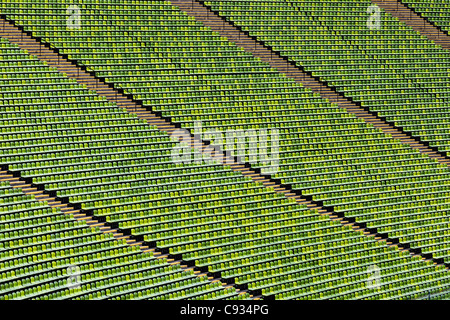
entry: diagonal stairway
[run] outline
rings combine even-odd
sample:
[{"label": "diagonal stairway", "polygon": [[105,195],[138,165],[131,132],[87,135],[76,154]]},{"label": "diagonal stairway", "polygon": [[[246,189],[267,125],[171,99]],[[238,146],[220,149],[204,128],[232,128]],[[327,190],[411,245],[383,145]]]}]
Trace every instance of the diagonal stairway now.
[{"label": "diagonal stairway", "polygon": [[393,16],[398,18],[402,22],[407,25],[411,27],[416,31],[432,40],[437,44],[441,46],[445,49],[450,49],[450,38],[448,34],[440,28],[426,18],[418,14],[400,1],[394,0],[370,0],[375,4],[382,8]]}]

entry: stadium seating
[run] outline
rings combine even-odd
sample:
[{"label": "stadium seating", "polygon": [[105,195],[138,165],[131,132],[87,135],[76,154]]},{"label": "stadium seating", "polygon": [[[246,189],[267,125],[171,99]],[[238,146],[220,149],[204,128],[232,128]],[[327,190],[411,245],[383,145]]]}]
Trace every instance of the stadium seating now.
[{"label": "stadium seating", "polygon": [[370,0],[332,0],[328,1],[312,0],[230,1],[210,0],[205,2],[213,10],[292,61],[354,101],[369,109],[412,135],[421,139],[445,154],[449,151],[448,120],[448,75],[449,59],[447,51],[405,25],[380,9],[380,29],[376,29],[376,10],[368,8],[374,5]]},{"label": "stadium seating", "polygon": [[[80,6],[84,13],[81,30],[67,30],[65,4],[35,1],[36,5],[19,9],[5,2],[2,8],[13,19],[75,59],[97,71],[97,75],[129,91],[146,105],[192,130],[196,121],[201,121],[204,129],[216,129],[220,132],[230,129],[241,130],[268,128],[279,128],[279,169],[273,177],[330,208],[388,235],[445,261],[450,261],[447,236],[449,228],[448,209],[448,169],[360,120],[285,77],[184,15],[167,3],[154,1],[148,6],[113,1],[101,20],[94,0]],[[59,128],[69,134],[95,133],[96,140],[73,145],[71,139],[54,137],[54,142],[39,140],[42,146],[31,140],[28,148],[24,142],[5,140],[5,145],[17,151],[4,155],[13,170],[20,170],[25,177],[33,177],[35,183],[45,184],[48,190],[58,190],[59,194],[117,222],[122,219],[109,213],[133,212],[137,208],[148,209],[149,201],[137,197],[153,192],[132,181],[151,177],[166,165],[167,160],[161,160],[160,166],[149,171],[144,166],[155,153],[149,153],[148,141],[139,131],[154,132],[143,123],[117,110],[111,114],[104,108],[109,105],[101,101],[102,111],[95,115],[100,121],[86,121],[86,115],[64,116],[68,122],[47,124],[45,128]],[[104,181],[118,183],[113,188],[125,189],[121,206],[117,206],[114,199],[101,200],[105,196],[91,196],[83,193],[105,189]],[[13,130],[16,136],[23,136],[30,121],[25,113],[8,114],[8,124],[18,121]],[[25,97],[14,90],[2,93],[9,110],[19,111],[21,104],[14,101]],[[199,166],[186,172],[189,177],[195,171],[200,184],[209,175]],[[120,131],[125,123],[133,134],[124,133],[114,142],[110,137]],[[60,149],[56,154],[49,152],[42,158],[42,151],[48,144]],[[132,149],[140,151],[139,162],[127,157]],[[85,92],[83,101],[99,102],[94,94]],[[165,173],[167,182],[175,182],[180,173]],[[70,149],[76,147],[85,157],[75,160]],[[127,147],[116,148],[118,141],[127,141]],[[260,160],[254,167],[263,169],[267,164]],[[173,147],[168,141],[159,145],[164,149]],[[95,170],[84,172],[95,163]],[[130,19],[142,15],[147,19]],[[311,62],[317,59],[310,52]],[[69,92],[75,95],[78,89]],[[158,156],[164,151],[155,151]],[[78,185],[78,190],[69,190]],[[97,164],[100,160],[108,163]]]},{"label": "stadium seating", "polygon": [[[0,47],[2,70],[0,82],[1,164],[86,210],[155,245],[235,282],[279,299],[409,299],[449,289],[450,284],[447,269],[376,240],[306,208],[224,166],[211,162],[174,164],[170,151],[177,145],[167,135],[58,73],[3,39]],[[280,169],[273,177],[341,213],[438,258],[450,261],[448,205],[448,169],[326,101],[267,66],[163,1],[108,1],[103,8],[94,0],[82,2],[82,29],[67,29],[67,2],[31,1],[3,1],[0,8],[10,18],[82,64],[93,68],[98,76],[132,94],[146,105],[192,130],[197,119],[209,130],[277,128],[280,132]],[[79,294],[63,288],[62,279],[48,286],[16,291],[3,298],[165,298],[247,298],[172,267],[160,272],[155,289],[153,271],[143,271],[134,278],[112,272],[109,280],[96,280],[97,273],[88,276],[94,283]],[[283,9],[260,11],[259,16],[287,17],[300,14],[298,1],[285,8],[279,1],[266,2]],[[371,266],[379,266],[381,274],[379,287],[368,286]],[[305,55],[305,60],[318,61],[313,49]],[[397,80],[392,74],[393,67],[389,66],[385,79]],[[166,285],[171,273],[179,275],[177,281]],[[7,288],[16,288],[16,283],[7,276]],[[318,27],[312,18],[305,21]],[[151,262],[153,257],[139,253]],[[255,167],[263,168],[265,164],[261,161]],[[424,39],[418,44],[428,48]],[[373,102],[385,99],[381,94]],[[339,65],[330,57],[330,64]],[[393,97],[397,87],[392,85]]]},{"label": "stadium seating", "polygon": [[416,13],[420,15],[444,30],[448,34],[450,31],[450,7],[448,2],[444,0],[401,0],[402,3],[406,4],[409,8],[413,9]]},{"label": "stadium seating", "polygon": [[72,215],[63,213],[58,209],[49,207],[47,203],[36,201],[33,196],[24,194],[21,189],[12,189],[8,182],[1,181],[0,186],[0,300],[35,299],[204,299],[238,299],[248,298],[248,294],[238,295],[234,288],[223,288],[220,282],[211,283],[206,276],[198,277],[192,271],[183,271],[179,264],[169,264],[165,258],[157,259],[150,253],[142,253],[138,246],[129,246],[124,239],[116,240],[112,233],[104,233],[97,227],[90,227],[83,221],[76,221]]},{"label": "stadium seating", "polygon": [[[450,286],[449,274],[445,268],[398,250],[317,213],[225,167],[212,163],[173,163],[170,152],[175,145],[168,136],[71,81],[2,39],[2,56],[7,77],[3,79],[2,103],[2,164],[8,164],[10,170],[16,172],[75,204],[100,216],[150,243],[181,257],[239,284],[247,284],[250,290],[260,290],[263,296],[274,296],[278,299],[409,299],[421,296],[426,292],[444,290]],[[63,279],[48,287],[32,286],[29,290],[15,291],[6,298],[21,298],[32,297],[50,299],[70,298],[89,299],[189,298],[198,297],[220,297],[240,298],[216,284],[206,284],[202,278],[185,279],[193,274],[180,273],[179,282],[165,285],[173,269],[164,269],[164,276],[157,275],[159,287],[154,289],[154,271],[143,271],[136,276],[111,274],[111,279],[103,279],[83,288],[83,294],[63,289]],[[368,271],[374,265],[380,268],[379,286],[375,287],[368,285],[372,275]],[[94,279],[102,274],[99,269],[94,275],[86,275],[86,279]],[[107,252],[100,244],[89,247]],[[203,289],[189,289],[204,284]],[[75,221],[67,227],[75,229]],[[134,250],[123,243],[125,250]],[[16,288],[13,281],[7,288]],[[62,290],[54,292],[53,285]],[[60,230],[49,228],[52,233]],[[17,233],[20,242],[23,235]]]}]

